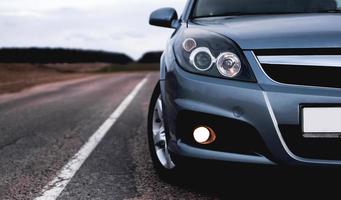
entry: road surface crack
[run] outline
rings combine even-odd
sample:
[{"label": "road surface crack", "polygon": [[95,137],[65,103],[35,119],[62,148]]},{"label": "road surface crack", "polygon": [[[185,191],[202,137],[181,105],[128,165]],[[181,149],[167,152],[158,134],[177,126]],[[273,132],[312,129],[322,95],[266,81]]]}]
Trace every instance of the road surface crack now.
[{"label": "road surface crack", "polygon": [[2,151],[7,148],[11,146],[15,145],[21,140],[28,137],[32,137],[30,135],[26,136],[28,135],[24,136],[22,136],[15,139],[5,144],[0,146],[0,151]]}]

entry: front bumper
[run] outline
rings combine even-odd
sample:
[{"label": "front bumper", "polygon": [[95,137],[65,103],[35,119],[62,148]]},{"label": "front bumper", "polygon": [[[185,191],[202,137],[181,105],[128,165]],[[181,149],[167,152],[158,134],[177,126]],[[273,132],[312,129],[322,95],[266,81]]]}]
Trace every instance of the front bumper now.
[{"label": "front bumper", "polygon": [[[167,66],[166,78],[161,81],[161,87],[162,95],[165,106],[165,114],[168,126],[169,142],[169,148],[171,152],[184,156],[205,159],[235,162],[261,164],[309,165],[310,166],[333,165],[341,165],[341,160],[333,159],[315,158],[302,157],[295,154],[286,142],[281,131],[281,126],[300,126],[300,106],[303,104],[337,104],[341,102],[341,89],[324,88],[281,84],[273,81],[264,73],[252,51],[244,51],[245,54],[257,79],[258,83],[252,83],[233,81],[207,77],[193,74],[186,72],[179,67],[176,62],[172,62],[171,66]],[[232,152],[206,149],[190,145],[184,142],[178,135],[191,133],[179,133],[179,127],[177,127],[177,121],[178,115],[183,111],[193,111],[199,113],[204,113],[238,121],[248,124],[254,128],[262,139],[268,152],[265,154],[257,153],[254,155]],[[237,130],[233,130],[234,134],[238,134]]]}]

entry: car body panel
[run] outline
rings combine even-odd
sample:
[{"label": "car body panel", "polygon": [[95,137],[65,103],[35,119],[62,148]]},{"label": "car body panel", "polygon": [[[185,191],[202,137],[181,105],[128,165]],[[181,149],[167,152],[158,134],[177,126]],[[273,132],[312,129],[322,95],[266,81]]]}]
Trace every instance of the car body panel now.
[{"label": "car body panel", "polygon": [[[164,107],[167,134],[169,139],[169,151],[182,156],[213,160],[247,163],[273,165],[277,164],[290,165],[317,166],[341,166],[341,160],[314,159],[301,157],[294,154],[286,143],[279,127],[281,125],[288,125],[301,126],[300,114],[302,105],[330,105],[341,104],[341,89],[287,84],[280,83],[273,80],[265,73],[254,52],[259,49],[288,49],[341,48],[341,26],[336,25],[341,19],[341,15],[336,13],[330,14],[292,14],[288,15],[220,17],[193,20],[188,18],[193,1],[189,1],[185,13],[182,17],[182,24],[173,34],[161,59],[160,79],[161,91]],[[174,43],[185,29],[198,29],[202,29],[220,34],[233,41],[239,46],[254,74],[257,82],[246,82],[210,77],[191,73],[181,69],[175,55]],[[190,146],[182,141],[176,134],[177,128],[176,122],[178,113],[184,110],[193,111],[215,115],[244,122],[254,127],[259,133],[271,155],[257,155],[253,156],[219,151],[207,150]]]},{"label": "car body panel", "polygon": [[[243,121],[253,126],[258,130],[267,146],[272,154],[271,160],[262,156],[252,158],[255,160],[250,163],[299,165],[311,165],[318,166],[327,164],[334,165],[340,165],[340,161],[308,159],[301,158],[295,155],[290,151],[281,137],[278,127],[278,123],[299,124],[299,106],[303,100],[311,99],[305,102],[326,102],[331,103],[340,102],[341,98],[333,96],[329,97],[318,95],[314,95],[314,92],[310,93],[297,95],[297,91],[291,93],[289,89],[283,93],[283,88],[276,92],[273,87],[267,87],[264,89],[257,83],[244,83],[236,81],[223,80],[192,74],[183,70],[178,66],[174,66],[171,71],[167,71],[167,76],[165,80],[161,81],[161,87],[166,113],[166,120],[169,127],[170,145],[170,150],[181,155],[205,159],[209,159],[208,155],[211,155],[211,159],[215,159],[235,162],[236,154],[228,154],[228,152],[215,152],[194,148],[180,142],[175,134],[176,130],[176,115],[182,110],[191,110],[204,113],[208,113],[228,118],[232,118]],[[234,113],[237,107],[242,109],[243,115],[237,118]],[[244,156],[239,154],[240,158],[239,162],[247,162]],[[176,61],[172,64],[176,65]],[[197,87],[193,88],[194,84]],[[208,98],[211,96],[215,98]],[[274,116],[271,115],[273,111]]]},{"label": "car body panel", "polygon": [[336,25],[341,21],[341,15],[338,13],[329,13],[327,14],[299,14],[252,16],[225,17],[207,18],[192,20],[189,24],[189,28],[200,28],[219,33],[233,40],[243,49],[255,50],[258,49],[276,49],[299,48],[341,48],[341,26]]}]

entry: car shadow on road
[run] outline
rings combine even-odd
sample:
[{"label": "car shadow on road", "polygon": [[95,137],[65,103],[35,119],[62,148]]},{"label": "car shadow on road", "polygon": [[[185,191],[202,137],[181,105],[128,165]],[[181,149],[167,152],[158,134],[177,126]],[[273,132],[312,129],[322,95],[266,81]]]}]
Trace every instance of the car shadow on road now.
[{"label": "car shadow on road", "polygon": [[204,163],[206,164],[192,164],[188,166],[175,177],[168,179],[170,183],[200,194],[200,193],[220,199],[229,199],[233,196],[263,197],[275,195],[278,197],[298,197],[295,195],[304,195],[308,196],[323,195],[324,199],[328,195],[338,194],[339,188],[339,183],[341,179],[341,170],[334,168],[313,168],[303,167],[299,168],[287,167],[275,167],[253,166],[238,165],[214,164]]}]

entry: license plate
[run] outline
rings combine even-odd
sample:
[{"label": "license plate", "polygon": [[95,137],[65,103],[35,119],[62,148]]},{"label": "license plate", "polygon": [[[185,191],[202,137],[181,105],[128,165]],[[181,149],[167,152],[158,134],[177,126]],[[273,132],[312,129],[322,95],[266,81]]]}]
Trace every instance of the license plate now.
[{"label": "license plate", "polygon": [[341,133],[341,107],[335,107],[331,108],[327,107],[328,108],[303,108],[303,132],[306,133],[314,134],[315,133],[320,134]]}]

